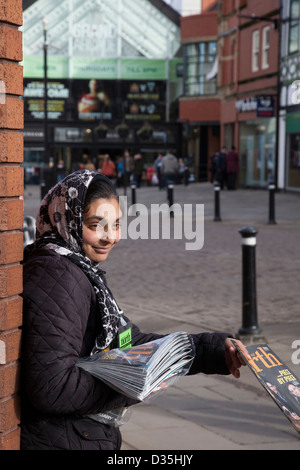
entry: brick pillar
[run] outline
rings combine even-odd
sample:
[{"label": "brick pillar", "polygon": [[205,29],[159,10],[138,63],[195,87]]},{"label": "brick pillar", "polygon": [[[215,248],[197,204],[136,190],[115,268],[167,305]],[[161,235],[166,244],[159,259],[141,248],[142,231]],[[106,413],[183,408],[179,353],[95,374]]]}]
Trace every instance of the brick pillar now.
[{"label": "brick pillar", "polygon": [[0,0],[0,7],[0,450],[18,450],[20,446],[19,430],[20,418],[19,381],[19,366],[21,338],[22,310],[22,275],[23,239],[21,229],[23,225],[23,202],[24,182],[23,168],[19,166],[23,159],[23,137],[21,133],[23,126],[23,103],[20,97],[23,93],[23,73],[22,66],[18,64],[22,59],[22,33],[18,29],[22,24],[22,0]]}]

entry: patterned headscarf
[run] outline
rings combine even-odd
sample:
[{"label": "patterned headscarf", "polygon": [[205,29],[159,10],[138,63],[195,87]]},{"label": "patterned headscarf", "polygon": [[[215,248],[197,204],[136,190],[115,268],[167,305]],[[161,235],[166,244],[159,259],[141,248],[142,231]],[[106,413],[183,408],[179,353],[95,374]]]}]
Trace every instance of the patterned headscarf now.
[{"label": "patterned headscarf", "polygon": [[79,267],[87,276],[94,288],[101,317],[102,331],[96,339],[94,347],[91,354],[104,349],[110,345],[118,333],[121,311],[104,280],[104,271],[99,268],[99,264],[92,261],[84,255],[82,243],[84,203],[88,187],[95,178],[112,184],[108,178],[103,175],[87,170],[82,170],[72,173],[51,189],[41,202],[36,222],[36,240],[32,246],[37,247],[46,247],[69,259]]}]

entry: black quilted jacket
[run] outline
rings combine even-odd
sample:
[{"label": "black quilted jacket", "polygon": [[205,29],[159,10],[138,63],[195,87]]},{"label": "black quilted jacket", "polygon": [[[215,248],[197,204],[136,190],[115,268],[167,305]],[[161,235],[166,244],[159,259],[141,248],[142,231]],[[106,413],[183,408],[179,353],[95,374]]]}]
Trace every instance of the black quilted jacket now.
[{"label": "black quilted jacket", "polygon": [[[88,356],[101,327],[96,310],[94,290],[84,273],[74,264],[66,258],[46,249],[39,249],[32,253],[24,266],[24,309],[22,367],[22,389],[21,450],[118,450],[121,445],[121,436],[118,428],[108,426],[89,419],[85,415],[98,413],[115,408],[132,405],[136,402],[114,391],[102,382],[74,365],[80,356]],[[224,340],[227,335],[204,333],[193,336],[197,354],[189,374],[201,372],[228,374],[224,359]],[[142,333],[137,326],[133,324],[133,344],[140,344],[160,337],[160,335]]]}]

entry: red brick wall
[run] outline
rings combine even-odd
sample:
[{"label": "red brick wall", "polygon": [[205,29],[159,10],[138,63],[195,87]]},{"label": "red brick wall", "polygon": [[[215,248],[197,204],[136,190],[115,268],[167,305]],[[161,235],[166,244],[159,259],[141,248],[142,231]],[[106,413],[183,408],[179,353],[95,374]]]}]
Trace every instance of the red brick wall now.
[{"label": "red brick wall", "polygon": [[19,166],[23,159],[23,137],[20,131],[23,127],[23,102],[19,99],[23,92],[23,74],[22,67],[18,64],[22,59],[22,34],[18,29],[22,24],[22,0],[1,0],[0,5],[0,450],[19,450],[19,442],[20,405],[19,400],[19,367],[21,336],[22,312],[22,300],[20,296],[22,289],[22,267],[20,263],[23,255],[23,239],[21,230],[23,223],[23,201],[20,197],[23,193],[23,169]]},{"label": "red brick wall", "polygon": [[217,12],[207,12],[198,15],[194,15],[181,18],[181,40],[183,43],[187,42],[191,43],[198,40],[205,40],[212,37],[216,38],[218,31]]},{"label": "red brick wall", "polygon": [[191,122],[218,122],[220,118],[220,101],[218,98],[214,99],[199,97],[194,98],[192,97],[188,97],[186,98],[181,98],[179,104],[179,114],[182,121],[188,120]]},{"label": "red brick wall", "polygon": [[[199,15],[194,15],[181,18],[181,40],[183,44],[186,44],[201,41],[216,40],[218,31],[217,12],[206,12]],[[179,115],[181,120],[197,121],[200,122],[219,121],[220,115],[220,103],[218,99],[207,97],[181,97],[179,104]]]}]

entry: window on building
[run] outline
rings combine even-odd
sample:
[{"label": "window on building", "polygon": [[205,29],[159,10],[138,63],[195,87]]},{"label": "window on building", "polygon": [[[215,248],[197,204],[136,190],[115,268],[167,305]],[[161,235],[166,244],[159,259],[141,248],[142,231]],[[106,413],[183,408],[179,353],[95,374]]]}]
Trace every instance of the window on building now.
[{"label": "window on building", "polygon": [[271,27],[267,26],[263,28],[262,35],[262,69],[267,69],[269,66],[269,60],[270,40],[270,28]]},{"label": "window on building", "polygon": [[300,1],[298,0],[291,0],[290,5],[290,15],[289,13],[290,20],[289,25],[288,46],[288,50],[289,54],[292,54],[299,51],[299,29],[300,5]]},{"label": "window on building", "polygon": [[259,50],[260,34],[258,30],[257,30],[253,32],[252,37],[252,71],[255,72],[259,70]]},{"label": "window on building", "polygon": [[186,96],[197,95],[207,95],[216,94],[217,80],[217,73],[211,73],[214,66],[217,54],[217,44],[214,42],[204,42],[189,44],[185,46],[184,50],[185,64],[184,93]]}]

